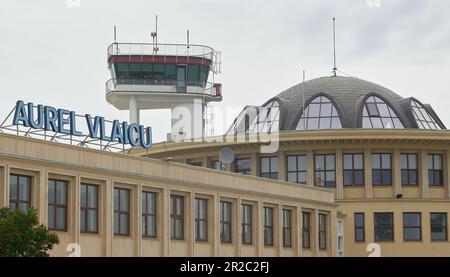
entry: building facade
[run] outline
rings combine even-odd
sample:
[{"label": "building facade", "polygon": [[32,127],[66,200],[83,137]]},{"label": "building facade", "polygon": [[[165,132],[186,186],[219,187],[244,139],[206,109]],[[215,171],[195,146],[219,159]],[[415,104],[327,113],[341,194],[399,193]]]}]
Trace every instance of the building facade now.
[{"label": "building facade", "polygon": [[0,134],[0,206],[23,210],[34,207],[38,210],[39,220],[59,236],[61,242],[51,252],[51,256],[79,255],[84,256],[336,256],[336,206],[332,190],[291,184],[279,181],[241,175],[171,162],[120,154],[5,134]]}]

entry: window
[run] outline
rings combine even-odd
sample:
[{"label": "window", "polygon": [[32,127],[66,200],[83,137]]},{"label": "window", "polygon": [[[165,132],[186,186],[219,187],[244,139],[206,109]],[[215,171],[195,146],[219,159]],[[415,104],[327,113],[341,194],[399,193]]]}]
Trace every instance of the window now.
[{"label": "window", "polygon": [[324,214],[319,214],[319,249],[326,249],[327,247],[327,237],[326,233],[327,229],[327,216]]},{"label": "window", "polygon": [[268,207],[264,207],[264,245],[267,246],[273,246],[273,208]]},{"label": "window", "polygon": [[211,165],[212,167],[210,168],[218,170],[223,170],[225,169],[225,165],[220,161],[218,160],[214,160],[216,161],[212,161]]},{"label": "window", "polygon": [[153,192],[147,192],[143,191],[141,195],[142,215],[142,235],[145,237],[157,237],[157,230],[156,226],[157,222],[157,193]]},{"label": "window", "polygon": [[114,234],[122,236],[129,236],[130,232],[130,190],[126,189],[118,188],[114,188]]},{"label": "window", "polygon": [[232,223],[231,219],[232,209],[232,203],[228,202],[221,201],[220,204],[220,234],[221,242],[224,243],[231,243],[232,241]]},{"label": "window", "polygon": [[372,181],[374,186],[390,186],[392,183],[391,160],[391,154],[372,154]]},{"label": "window", "polygon": [[171,226],[171,239],[178,240],[183,240],[184,238],[184,196],[172,195],[171,198],[170,212]]},{"label": "window", "polygon": [[404,126],[400,120],[398,116],[388,104],[380,98],[375,96],[371,96],[373,97],[369,97],[363,107],[362,128],[387,129],[404,129]]},{"label": "window", "polygon": [[250,163],[250,159],[238,159],[236,160],[235,161],[235,173],[238,173],[246,175],[250,175],[251,174]]},{"label": "window", "polygon": [[393,213],[375,213],[374,216],[375,237],[375,241],[394,241],[393,218]]},{"label": "window", "polygon": [[358,242],[365,242],[365,217],[364,213],[355,213],[355,223],[354,221],[355,227],[355,241]]},{"label": "window", "polygon": [[252,205],[242,204],[242,243],[248,245],[252,244]]},{"label": "window", "polygon": [[287,209],[283,209],[283,228],[282,226],[283,234],[283,246],[288,248],[292,247],[292,211]]},{"label": "window", "polygon": [[447,214],[448,213],[431,213],[430,215],[431,227],[431,240],[434,241],[447,241],[448,239],[447,215]]},{"label": "window", "polygon": [[261,177],[271,179],[278,179],[278,157],[262,157],[261,159],[260,157],[261,173]]},{"label": "window", "polygon": [[414,186],[418,185],[418,167],[417,160],[418,162],[417,154],[401,154],[400,159],[401,157],[401,179],[402,185],[407,186]]},{"label": "window", "polygon": [[98,233],[98,186],[96,185],[82,183],[80,186],[80,232],[85,233]]},{"label": "window", "polygon": [[335,159],[335,155],[315,155],[315,180],[316,186],[334,187],[336,186],[336,182]]},{"label": "window", "polygon": [[288,182],[302,184],[307,184],[307,159],[305,155],[299,155],[295,156],[287,156],[287,178]]},{"label": "window", "polygon": [[273,101],[262,107],[258,107],[257,110],[258,114],[250,124],[248,131],[250,133],[260,133],[279,132],[279,116],[280,110],[278,101]]},{"label": "window", "polygon": [[442,155],[434,154],[429,154],[428,157],[428,175],[429,185],[432,186],[443,186],[443,170]]},{"label": "window", "polygon": [[195,201],[195,214],[196,236],[196,240],[199,241],[207,241],[208,239],[208,201],[209,200],[196,198]]},{"label": "window", "polygon": [[311,243],[310,245],[311,240],[311,236],[310,232],[311,226],[311,213],[309,212],[303,212],[302,215],[302,247],[306,249],[310,249],[311,247]]},{"label": "window", "polygon": [[54,180],[49,179],[48,182],[48,227],[50,230],[65,231],[67,230],[67,193],[68,181]]},{"label": "window", "polygon": [[404,241],[420,241],[422,240],[421,227],[421,213],[403,213],[403,237]]},{"label": "window", "polygon": [[343,157],[344,182],[344,186],[364,186],[364,161],[363,154],[344,154]]},{"label": "window", "polygon": [[10,177],[10,189],[9,208],[13,210],[19,209],[20,211],[25,212],[31,207],[31,177],[27,176],[11,174]]},{"label": "window", "polygon": [[340,117],[338,112],[334,104],[330,100],[330,99],[324,96],[320,96],[311,101],[310,103],[304,110],[301,116],[297,125],[296,130],[308,130],[331,129],[342,129],[342,125]]},{"label": "window", "polygon": [[441,128],[434,118],[427,111],[424,106],[415,100],[412,100],[411,103],[412,110],[414,115],[414,117],[419,128],[420,129],[440,130]]}]

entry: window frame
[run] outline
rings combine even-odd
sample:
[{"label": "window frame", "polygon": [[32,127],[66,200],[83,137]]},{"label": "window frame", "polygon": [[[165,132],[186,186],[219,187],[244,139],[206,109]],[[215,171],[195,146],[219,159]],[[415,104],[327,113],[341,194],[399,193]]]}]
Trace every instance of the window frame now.
[{"label": "window frame", "polygon": [[[245,245],[252,245],[253,243],[253,229],[252,231],[253,225],[253,206],[254,205],[242,203],[241,206],[242,213],[241,214],[241,220],[242,240],[242,244]],[[246,240],[246,235],[248,231],[249,233],[250,242]],[[245,216],[248,215],[248,218]]]},{"label": "window frame", "polygon": [[[344,187],[364,187],[365,185],[365,165],[364,154],[362,153],[344,153],[343,155],[342,153],[342,158],[343,178],[343,183]],[[362,160],[362,169],[355,169],[355,156],[361,156]],[[345,156],[351,156],[352,162],[352,168],[350,169],[346,169],[345,166]],[[358,172],[362,172],[362,184],[355,184],[355,177]],[[352,176],[352,184],[346,184],[346,181],[345,176],[346,172],[351,172]]]},{"label": "window frame", "polygon": [[[366,97],[361,107],[361,128],[366,129],[405,129],[405,125],[399,115],[388,101],[381,96],[375,94],[371,94]],[[382,116],[380,110],[380,105],[386,105],[389,116]],[[382,119],[389,119],[393,126],[392,128],[386,128],[385,123]],[[381,127],[375,127],[376,125],[373,121],[374,117],[380,119]],[[370,105],[375,105],[377,115],[372,114],[372,110],[370,109]],[[364,119],[368,119],[369,124],[370,122],[370,127],[364,127],[365,121]],[[396,124],[395,119],[397,119],[401,125],[401,127],[397,127]],[[365,110],[368,113],[365,116]]]},{"label": "window frame", "polygon": [[[145,204],[145,212],[144,209],[141,212],[142,225],[146,227],[142,231],[142,237],[147,238],[157,238],[158,236],[157,219],[158,221],[158,193],[154,191],[149,191],[143,190],[141,193],[141,199]],[[153,195],[155,200],[154,207],[154,213],[148,213],[148,205],[150,200],[149,195]],[[155,227],[155,233],[154,235],[150,234],[149,236],[148,228],[149,224],[148,219],[149,216],[154,223]],[[145,202],[143,197],[145,194]],[[141,201],[141,205],[142,207],[142,203]]]},{"label": "window frame", "polygon": [[[306,211],[302,211],[301,216],[302,214],[302,248],[305,249],[311,249],[311,216],[312,212]],[[305,238],[305,234],[306,236],[306,241]],[[304,223],[306,222],[307,224]]]},{"label": "window frame", "polygon": [[[428,185],[431,187],[443,187],[444,185],[444,174],[443,168],[444,170],[444,166],[443,161],[444,163],[443,154],[429,153],[427,154],[428,180]],[[439,157],[440,159],[441,168],[440,169],[436,169],[435,161],[435,157]],[[438,173],[441,181],[438,185],[435,180],[436,175],[434,174]],[[430,169],[429,164],[430,155],[432,158],[432,165],[433,163],[432,169]],[[430,181],[430,177],[431,175],[433,180],[431,183]],[[430,176],[430,172],[432,172],[432,173]]]},{"label": "window frame", "polygon": [[[27,210],[29,210],[32,206],[32,184],[33,178],[32,176],[20,174],[10,173],[9,188],[9,205],[8,207],[15,211],[16,210],[19,210],[20,203],[28,205],[27,206]],[[20,200],[20,178],[24,178],[29,181],[29,184],[28,201]],[[17,179],[17,184],[15,184],[17,188],[16,191],[16,198],[15,200],[11,198],[11,186],[12,176],[16,177]],[[14,209],[11,208],[11,203],[14,203],[17,207]]]},{"label": "window frame", "polygon": [[[305,184],[306,186],[308,177],[307,174],[308,168],[308,164],[307,155],[303,154],[298,154],[300,155],[286,155],[286,181],[289,182],[289,173],[295,173],[296,175],[296,182],[290,182],[292,183],[301,184]],[[294,157],[295,159],[295,166],[296,170],[294,171],[289,170],[289,162],[288,164],[289,158],[290,158]],[[300,170],[299,167],[299,160],[300,158],[304,158],[306,163],[306,167],[305,170]],[[301,183],[299,179],[299,174],[302,174],[300,173],[304,173],[306,178],[305,183]]]},{"label": "window frame", "polygon": [[[419,173],[418,169],[419,165],[419,157],[417,153],[401,153],[400,156],[400,162],[401,186],[408,187],[415,187],[419,186]],[[411,169],[410,162],[410,156],[415,156],[416,162],[415,166],[416,168],[415,169]],[[411,172],[415,172],[416,179],[415,180],[415,184],[412,184],[410,178],[410,174]],[[403,157],[406,156],[406,158],[407,168],[403,168],[402,165],[402,157]],[[403,174],[405,173],[407,177],[407,184],[403,183]]]},{"label": "window frame", "polygon": [[[131,203],[131,189],[124,188],[120,187],[114,187],[113,192],[114,194],[114,190],[117,190],[119,194],[118,197],[118,201],[117,205],[118,209],[117,211],[114,207],[114,203],[113,202],[114,215],[114,217],[116,213],[118,216],[118,231],[117,233],[114,229],[114,235],[117,236],[130,236],[131,232],[131,226],[130,222],[131,220],[130,216],[131,212],[130,213]],[[122,211],[121,208],[121,198],[120,196],[121,192],[125,192],[126,190],[128,193],[128,204],[127,211]],[[121,215],[127,215],[127,233],[122,233],[120,229],[121,223]],[[114,221],[113,224],[115,225]]]},{"label": "window frame", "polygon": [[[446,212],[430,212],[430,240],[433,242],[448,242],[449,235],[448,234],[448,213]],[[445,239],[433,239],[433,235],[432,237],[433,231],[433,225],[436,229],[436,226],[439,228],[445,229]],[[445,221],[445,225],[435,225],[432,224],[432,215],[444,215]]]},{"label": "window frame", "polygon": [[[283,209],[282,212],[283,218],[282,225],[283,243],[283,247],[286,248],[292,248],[292,217],[293,211],[290,209]],[[287,223],[285,220],[288,213],[289,222],[288,226],[286,223]],[[286,239],[287,237],[287,233],[289,238],[289,242],[288,244]]]},{"label": "window frame", "polygon": [[[264,246],[273,247],[274,245],[274,208],[272,207],[265,207],[263,208],[264,216],[264,224],[263,228],[264,232]],[[266,215],[266,210],[270,210],[271,212],[271,222],[268,222]],[[270,236],[270,243],[268,243],[266,237],[267,231],[271,231],[269,232]]]},{"label": "window frame", "polygon": [[[100,186],[96,184],[92,184],[86,183],[82,182],[84,183],[80,183],[80,221],[81,219],[81,214],[84,214],[85,221],[84,223],[85,229],[83,230],[80,222],[80,233],[97,234],[99,234],[99,200]],[[96,230],[94,231],[87,231],[91,228],[88,227],[88,221],[89,223],[88,217],[89,211],[93,211],[91,210],[95,211],[96,215]],[[96,208],[91,208],[88,206],[89,192],[89,187],[91,187],[95,188],[96,192]],[[85,208],[81,202],[81,186],[85,186],[86,187],[85,204]]]},{"label": "window frame", "polygon": [[[421,212],[403,212],[402,218],[403,220],[403,241],[408,242],[418,242],[422,241],[422,216]],[[419,225],[417,226],[406,226],[405,223],[405,216],[409,216],[407,215],[418,215],[419,217]],[[419,238],[417,239],[406,239],[405,233],[406,229],[418,229],[419,231]]]},{"label": "window frame", "polygon": [[[195,198],[195,240],[197,241],[204,242],[208,242],[209,238],[208,229],[208,206],[209,202],[208,199],[204,198]],[[205,212],[205,218],[200,218],[200,212],[198,204],[202,202],[203,204],[204,202]],[[200,238],[200,231],[201,222],[203,222],[205,227],[204,234],[205,234],[205,238]]]},{"label": "window frame", "polygon": [[[332,188],[336,188],[337,184],[336,158],[336,154],[315,154],[314,157],[314,182],[316,187]],[[332,156],[334,160],[334,169],[330,171],[327,167],[327,156]],[[330,172],[334,173],[334,185],[330,186],[327,185],[328,180],[327,175],[327,173],[332,173]],[[323,157],[324,169],[317,170],[317,160],[318,157]],[[318,186],[317,181],[319,178],[318,173],[324,173],[325,179],[320,182],[323,183],[323,185]]]},{"label": "window frame", "polygon": [[[220,242],[223,243],[231,244],[233,240],[233,231],[232,226],[233,228],[232,221],[232,213],[233,211],[232,207],[233,203],[229,201],[220,201]],[[229,226],[230,233],[229,236],[229,240],[225,240],[225,235],[224,231],[228,229],[224,226]],[[225,220],[225,214],[224,210],[226,206],[227,210],[228,208],[229,220]]]},{"label": "window frame", "polygon": [[[266,157],[260,157],[260,177],[269,179],[274,180],[278,180],[279,174],[279,157],[277,156],[268,156]],[[267,172],[263,172],[262,167],[263,160],[268,160],[269,166],[269,171]],[[278,165],[278,166],[276,169],[276,171],[273,171],[273,164],[275,160]]]},{"label": "window frame", "polygon": [[[185,197],[181,195],[176,194],[172,194],[170,197],[171,204],[170,215],[170,239],[172,240],[176,240],[181,241],[185,239],[185,225],[184,227],[185,221]],[[177,220],[181,222],[181,237],[177,237],[176,234],[176,224]],[[180,208],[181,213],[180,214],[176,214],[177,207],[176,203],[177,203],[176,199],[180,200],[181,205]],[[174,224],[172,224],[172,219],[174,222]]]},{"label": "window frame", "polygon": [[[371,155],[372,185],[375,187],[392,187],[393,185],[393,174],[392,167],[393,169],[392,153],[372,153]],[[390,166],[389,169],[387,169],[383,168],[383,162],[382,160],[384,155],[389,155],[390,162]],[[374,176],[375,176],[374,172],[375,170],[379,170],[380,172],[380,176],[381,184],[376,184],[374,181]],[[374,155],[378,155],[380,161],[379,168],[375,169],[374,166],[373,159]],[[389,170],[390,174],[390,180],[389,184],[384,184],[384,172]]]},{"label": "window frame", "polygon": [[[377,242],[394,242],[395,240],[395,228],[394,223],[395,225],[394,213],[392,212],[377,212],[375,213],[374,214],[374,241]],[[390,215],[391,217],[391,223],[390,223],[392,239],[377,239],[377,230],[381,229],[381,230],[385,228],[385,226],[381,227],[377,227],[376,222],[376,216],[379,215]]]},{"label": "window frame", "polygon": [[[341,113],[337,106],[335,101],[329,95],[321,94],[317,94],[309,99],[306,103],[302,109],[295,126],[295,130],[299,131],[318,130],[339,130],[344,128],[342,117]],[[332,105],[331,106],[330,115],[322,114],[323,105],[324,106],[328,104]],[[321,128],[321,120],[330,120],[330,128]],[[319,116],[314,116],[314,114],[311,114],[311,110],[312,105],[319,106],[317,111]],[[317,120],[317,128],[309,127],[309,120]],[[337,119],[340,127],[333,127],[333,122]],[[333,114],[335,110],[337,115]]]},{"label": "window frame", "polygon": [[[246,175],[251,175],[251,158],[239,158],[234,160],[234,173],[236,173]],[[247,170],[247,168],[243,169],[238,169],[238,161],[248,160],[249,162],[249,166]]]},{"label": "window frame", "polygon": [[[48,214],[49,207],[52,206],[54,209],[54,225],[53,227],[49,225],[49,221],[47,221],[48,229],[54,231],[67,232],[68,230],[68,200],[69,202],[68,196],[69,182],[66,180],[62,180],[53,178],[49,178],[47,182],[48,183],[53,181],[55,186],[54,191],[54,199],[55,203],[50,203],[50,201],[47,201],[48,208],[47,213]],[[64,184],[65,192],[65,200],[66,200],[64,204],[57,204],[57,189],[56,187],[58,183],[60,183]],[[64,227],[62,228],[58,228],[58,222],[57,211],[58,207],[60,209],[64,209]],[[47,189],[47,193],[49,194],[48,190],[48,186]]]},{"label": "window frame", "polygon": [[[362,212],[358,212],[354,214],[354,220],[355,242],[358,243],[365,243],[366,239],[365,232],[365,213]],[[362,216],[362,225],[358,225],[357,222],[357,216]],[[362,230],[362,239],[358,239],[358,230]]]}]

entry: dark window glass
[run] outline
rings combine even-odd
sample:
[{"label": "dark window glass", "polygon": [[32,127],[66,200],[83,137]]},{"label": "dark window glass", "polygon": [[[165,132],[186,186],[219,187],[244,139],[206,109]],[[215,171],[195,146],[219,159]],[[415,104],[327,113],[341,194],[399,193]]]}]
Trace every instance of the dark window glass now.
[{"label": "dark window glass", "polygon": [[403,213],[403,237],[404,241],[419,241],[422,239],[421,230],[421,213]]},{"label": "dark window glass", "polygon": [[262,157],[260,160],[261,173],[261,177],[265,178],[274,179],[278,179],[278,157]]},{"label": "dark window glass", "polygon": [[252,205],[242,204],[242,210],[241,214],[242,222],[242,243],[248,245],[252,244]]},{"label": "dark window glass", "polygon": [[430,215],[431,231],[431,240],[434,241],[447,241],[448,239],[447,213],[431,213]]},{"label": "dark window glass", "polygon": [[188,65],[188,71],[187,75],[188,81],[188,85],[198,86],[202,86],[201,85],[199,81],[199,72],[200,70],[199,65]]},{"label": "dark window glass", "polygon": [[98,186],[89,184],[82,183],[80,186],[80,232],[85,233],[98,233]]},{"label": "dark window glass", "polygon": [[141,206],[142,212],[142,235],[145,237],[157,237],[157,230],[156,225],[157,221],[157,194],[154,192],[147,192],[143,191],[141,195],[142,199],[141,200],[142,208]]},{"label": "dark window glass", "polygon": [[326,249],[327,247],[327,216],[324,214],[319,214],[319,249]]},{"label": "dark window glass", "polygon": [[293,183],[303,184],[307,184],[307,159],[305,155],[299,155],[295,156],[287,156],[286,160],[287,166],[287,181]]},{"label": "dark window glass", "polygon": [[221,170],[225,170],[225,166],[221,161],[217,160],[213,161],[212,160],[211,167],[212,169]]},{"label": "dark window glass", "polygon": [[172,195],[171,198],[170,212],[171,226],[171,239],[178,240],[183,240],[184,238],[184,196]]},{"label": "dark window glass", "polygon": [[236,159],[235,162],[235,173],[245,174],[246,175],[250,175],[251,173],[251,166],[250,159]]},{"label": "dark window glass", "polygon": [[25,176],[21,175],[11,174],[10,177],[10,190],[9,192],[10,196],[9,203],[9,208],[13,210],[18,209],[25,213],[31,206],[31,176]]},{"label": "dark window glass", "polygon": [[309,212],[303,212],[302,215],[302,247],[306,249],[310,249],[311,247],[311,243],[310,245],[311,239],[311,231],[310,233],[311,225],[311,213]]},{"label": "dark window glass", "polygon": [[393,241],[394,239],[393,213],[375,213],[374,216],[375,239],[375,241]]},{"label": "dark window glass", "polygon": [[373,185],[376,186],[390,186],[392,185],[392,181],[391,158],[391,154],[372,154],[372,177]]},{"label": "dark window glass", "polygon": [[48,180],[48,191],[49,195],[52,194],[52,197],[49,197],[48,206],[48,228],[51,230],[63,231],[67,231],[67,189],[68,185],[67,181],[55,180]]},{"label": "dark window glass", "polygon": [[196,198],[195,201],[195,212],[196,234],[196,240],[199,241],[207,241],[208,239],[208,201],[209,200]]},{"label": "dark window glass", "polygon": [[365,218],[364,213],[355,213],[355,223],[354,221],[355,227],[355,241],[358,242],[364,242],[365,240]]},{"label": "dark window glass", "polygon": [[364,169],[363,154],[344,154],[343,157],[344,182],[344,186],[364,186]]},{"label": "dark window glass", "polygon": [[414,186],[418,185],[418,167],[417,163],[418,161],[417,154],[401,154],[400,159],[401,157],[401,179],[402,185],[407,186]]},{"label": "dark window glass", "polygon": [[432,186],[443,186],[443,170],[442,155],[434,154],[429,154],[428,157],[428,175],[429,185]]},{"label": "dark window glass", "polygon": [[292,211],[287,209],[283,209],[283,228],[282,226],[283,234],[283,246],[288,248],[292,247]]},{"label": "dark window glass", "polygon": [[264,207],[264,245],[267,246],[273,246],[273,208],[268,207]]},{"label": "dark window glass", "polygon": [[130,232],[130,190],[126,189],[118,188],[114,188],[114,234],[122,236],[129,236]]},{"label": "dark window glass", "polygon": [[335,159],[335,155],[315,155],[315,180],[316,186],[332,187],[336,187],[336,180]]},{"label": "dark window glass", "polygon": [[229,202],[220,201],[220,234],[221,242],[226,243],[231,243],[232,241],[232,222],[231,218],[232,214],[232,204]]}]

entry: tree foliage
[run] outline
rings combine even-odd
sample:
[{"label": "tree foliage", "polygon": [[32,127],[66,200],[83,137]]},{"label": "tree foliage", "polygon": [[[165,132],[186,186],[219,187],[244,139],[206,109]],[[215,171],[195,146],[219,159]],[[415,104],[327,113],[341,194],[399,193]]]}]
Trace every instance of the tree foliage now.
[{"label": "tree foliage", "polygon": [[12,210],[8,208],[0,208],[0,256],[7,257],[45,257],[49,256],[48,252],[52,249],[55,244],[59,244],[59,239],[57,235],[48,231],[48,230],[43,224],[39,224],[37,214],[37,210],[32,208],[25,212],[18,210]]}]

